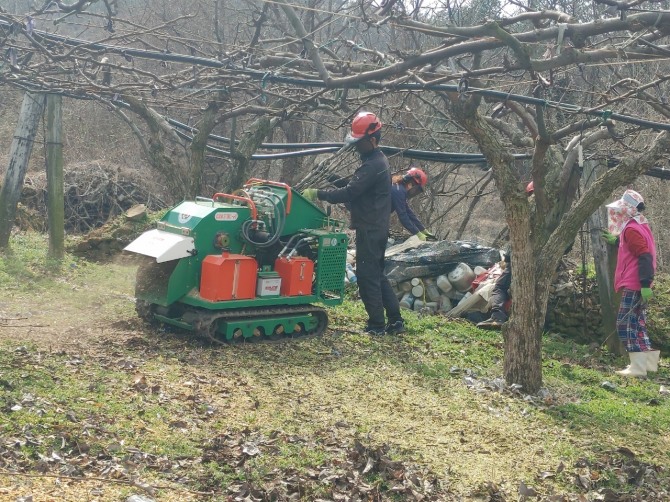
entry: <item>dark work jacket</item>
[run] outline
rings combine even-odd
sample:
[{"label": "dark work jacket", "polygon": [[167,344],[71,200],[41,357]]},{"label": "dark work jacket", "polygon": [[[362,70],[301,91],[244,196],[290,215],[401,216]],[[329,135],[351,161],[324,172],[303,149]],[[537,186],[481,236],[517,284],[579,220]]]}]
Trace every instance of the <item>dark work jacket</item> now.
[{"label": "dark work jacket", "polygon": [[392,211],[395,211],[401,224],[413,235],[426,229],[425,228],[413,211],[409,205],[407,195],[408,192],[406,188],[402,183],[392,185],[391,193],[392,201]]},{"label": "dark work jacket", "polygon": [[324,200],[330,203],[346,203],[351,213],[351,228],[363,230],[380,228],[388,230],[391,210],[391,176],[387,158],[378,148],[372,152],[361,156],[362,164],[355,172],[345,187],[328,190],[318,190],[317,195],[320,200]]}]

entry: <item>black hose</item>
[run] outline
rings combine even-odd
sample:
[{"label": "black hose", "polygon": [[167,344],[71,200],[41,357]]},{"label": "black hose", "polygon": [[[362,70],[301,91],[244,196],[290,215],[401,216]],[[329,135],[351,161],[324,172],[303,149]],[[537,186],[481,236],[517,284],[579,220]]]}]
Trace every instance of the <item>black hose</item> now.
[{"label": "black hose", "polygon": [[[275,214],[276,227],[273,234],[268,240],[263,242],[254,240],[250,234],[250,226],[254,224],[264,225],[263,220],[255,220],[249,219],[242,224],[241,231],[243,237],[246,241],[255,246],[261,248],[270,247],[280,240],[286,221],[283,200],[277,195],[271,192],[267,192],[263,193],[255,189],[251,195],[269,200]],[[278,200],[276,203],[271,201],[271,196]]]}]

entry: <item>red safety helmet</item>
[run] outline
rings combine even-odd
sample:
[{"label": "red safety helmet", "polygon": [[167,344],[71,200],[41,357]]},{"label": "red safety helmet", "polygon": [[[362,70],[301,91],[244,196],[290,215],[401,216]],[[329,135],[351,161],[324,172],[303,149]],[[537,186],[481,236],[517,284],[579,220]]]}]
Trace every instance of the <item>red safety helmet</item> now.
[{"label": "red safety helmet", "polygon": [[375,114],[371,112],[359,112],[354,118],[351,125],[351,130],[346,139],[347,143],[354,143],[361,139],[369,136],[381,130],[382,126],[381,122]]},{"label": "red safety helmet", "polygon": [[414,167],[409,169],[404,177],[405,181],[414,181],[419,187],[424,188],[427,184],[428,178],[425,172],[421,169]]},{"label": "red safety helmet", "polygon": [[534,182],[532,181],[528,183],[525,190],[528,196],[532,195],[534,192]]}]

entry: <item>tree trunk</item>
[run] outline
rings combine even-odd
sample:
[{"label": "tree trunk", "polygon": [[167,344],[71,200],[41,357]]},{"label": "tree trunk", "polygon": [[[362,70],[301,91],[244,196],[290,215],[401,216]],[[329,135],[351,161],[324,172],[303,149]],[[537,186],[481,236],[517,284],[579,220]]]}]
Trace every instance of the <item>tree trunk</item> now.
[{"label": "tree trunk", "polygon": [[[534,394],[542,387],[541,337],[547,306],[549,285],[560,255],[554,252],[540,260],[539,256],[546,240],[544,235],[532,234],[531,206],[524,190],[519,190],[519,181],[515,171],[515,162],[508,149],[499,141],[492,128],[476,111],[476,101],[470,101],[460,96],[450,96],[452,112],[457,120],[473,137],[491,165],[493,176],[505,206],[505,218],[510,231],[510,242],[512,250],[512,284],[513,306],[509,321],[503,327],[504,349],[504,376],[507,384],[520,385],[525,393]],[[550,258],[555,255],[556,259],[552,266]]]},{"label": "tree trunk", "polygon": [[240,141],[235,151],[234,157],[236,166],[230,181],[229,190],[230,191],[240,188],[248,179],[250,174],[249,169],[251,157],[261,144],[273,128],[280,124],[281,120],[276,117],[271,119],[267,117],[261,117],[252,123],[248,130],[243,133]]},{"label": "tree trunk", "polygon": [[139,116],[144,122],[148,129],[148,140],[144,138],[142,132],[136,127],[132,128],[133,133],[137,136],[147,155],[147,159],[153,168],[164,177],[169,191],[174,198],[178,200],[184,199],[190,196],[189,192],[192,188],[192,181],[188,174],[190,160],[182,141],[172,128],[165,118],[149,107],[142,101],[131,96],[124,96],[124,100],[128,105],[130,110]]},{"label": "tree trunk", "polygon": [[510,231],[510,240],[513,251],[511,256],[513,305],[510,319],[503,327],[504,351],[504,362],[503,369],[506,382],[510,385],[515,384],[521,386],[523,392],[533,394],[540,390],[542,383],[542,374],[541,337],[546,313],[549,285],[551,272],[541,269],[534,250],[540,247],[533,240],[530,230],[530,211],[521,205],[517,207],[513,204],[507,208],[507,220]]},{"label": "tree trunk", "polygon": [[[300,179],[300,174],[302,170],[303,159],[299,157],[292,157],[283,160],[280,181],[284,182],[292,186]],[[303,126],[301,121],[291,121],[283,125],[282,128],[285,134],[286,140],[289,143],[298,143],[302,141],[303,137]]]},{"label": "tree trunk", "polygon": [[200,194],[201,190],[206,160],[206,150],[209,136],[217,123],[217,116],[220,109],[220,104],[223,100],[223,95],[221,91],[218,95],[220,100],[218,101],[211,101],[208,105],[201,118],[197,133],[194,135],[191,147],[191,152],[190,165],[188,171],[188,179],[190,184],[186,192],[187,196],[194,197]]},{"label": "tree trunk", "polygon": [[48,94],[47,99],[47,166],[48,216],[49,238],[49,256],[61,260],[64,255],[64,190],[63,167],[63,147],[61,139],[62,121],[62,95]]},{"label": "tree trunk", "polygon": [[9,163],[0,195],[0,248],[8,248],[9,238],[16,214],[16,207],[19,200],[32,149],[40,118],[44,112],[45,94],[39,94],[25,93],[19,118],[10,150]]}]

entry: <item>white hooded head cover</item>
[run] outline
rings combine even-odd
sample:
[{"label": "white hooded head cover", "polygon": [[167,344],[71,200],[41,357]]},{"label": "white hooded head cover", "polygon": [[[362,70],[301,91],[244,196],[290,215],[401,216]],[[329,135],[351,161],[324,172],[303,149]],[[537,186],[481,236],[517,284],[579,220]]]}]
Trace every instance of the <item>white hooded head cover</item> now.
[{"label": "white hooded head cover", "polygon": [[625,191],[621,199],[607,205],[608,217],[608,231],[614,235],[620,235],[630,220],[635,219],[638,223],[643,224],[648,223],[648,221],[637,208],[639,204],[644,202],[643,198],[638,192],[629,189]]}]

